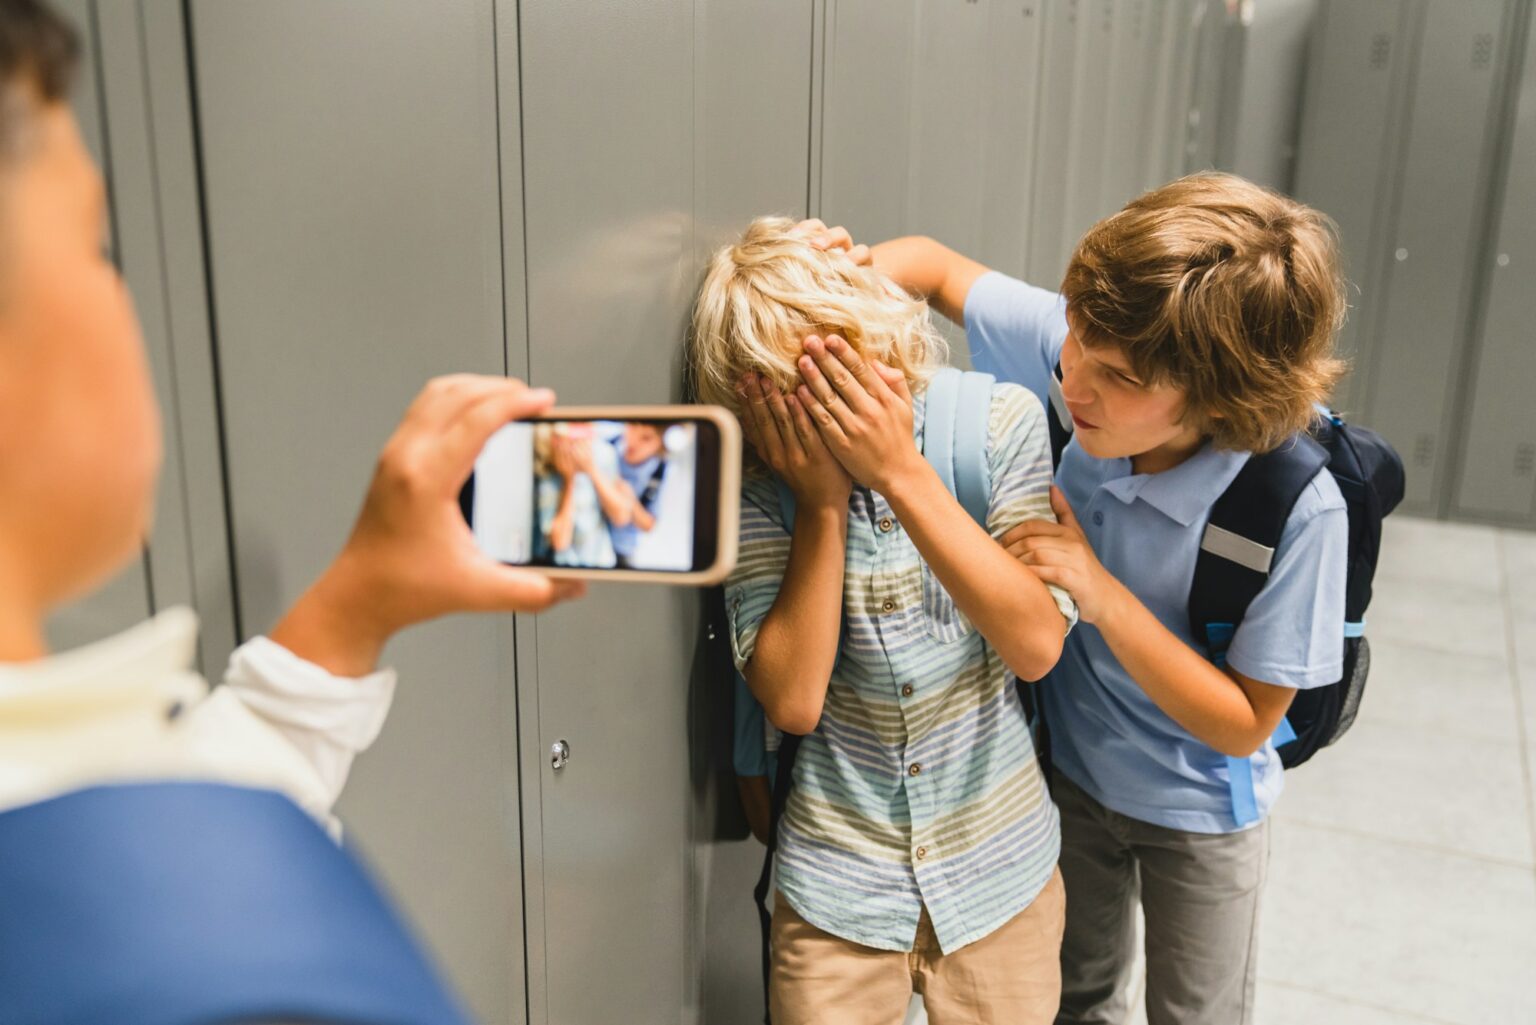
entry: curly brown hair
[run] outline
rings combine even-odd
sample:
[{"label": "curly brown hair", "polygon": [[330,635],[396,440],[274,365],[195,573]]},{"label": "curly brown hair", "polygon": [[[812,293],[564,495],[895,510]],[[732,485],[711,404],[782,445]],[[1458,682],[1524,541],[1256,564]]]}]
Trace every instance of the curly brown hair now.
[{"label": "curly brown hair", "polygon": [[1346,367],[1333,350],[1345,311],[1345,283],[1340,272],[1335,224],[1320,212],[1239,177],[1213,171],[1185,177],[1144,194],[1091,229],[1077,245],[1062,284],[1068,310],[1082,345],[1119,348],[1142,381],[1175,385],[1186,392],[1185,416],[1222,448],[1269,451],[1310,424]]}]

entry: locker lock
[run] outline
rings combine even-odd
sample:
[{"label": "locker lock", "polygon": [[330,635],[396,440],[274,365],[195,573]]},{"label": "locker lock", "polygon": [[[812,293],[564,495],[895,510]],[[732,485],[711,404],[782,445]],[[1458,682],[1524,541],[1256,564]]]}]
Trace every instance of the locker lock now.
[{"label": "locker lock", "polygon": [[551,768],[556,771],[561,770],[569,761],[571,752],[568,742],[561,738],[552,744],[550,754]]}]

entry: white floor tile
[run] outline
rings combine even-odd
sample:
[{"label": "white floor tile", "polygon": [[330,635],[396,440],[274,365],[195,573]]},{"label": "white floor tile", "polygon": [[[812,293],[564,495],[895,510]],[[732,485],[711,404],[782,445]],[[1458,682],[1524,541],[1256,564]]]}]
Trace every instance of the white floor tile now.
[{"label": "white floor tile", "polygon": [[1422,1025],[1438,1020],[1367,1006],[1260,979],[1255,1008],[1255,1025]]},{"label": "white floor tile", "polygon": [[[1371,671],[1358,722],[1427,727],[1465,738],[1518,743],[1521,738],[1516,713],[1517,702],[1511,671],[1503,657],[1446,652],[1389,641],[1373,642]],[[1349,743],[1348,736],[1339,743]]]},{"label": "white floor tile", "polygon": [[1378,563],[1377,580],[1410,581],[1469,585],[1486,591],[1497,591],[1499,583],[1498,531],[1494,528],[1393,516],[1384,521],[1382,549]]},{"label": "white floor tile", "polygon": [[1320,995],[1466,1025],[1533,1021],[1532,970],[1536,963],[1536,872],[1391,843],[1334,833],[1279,819],[1275,824],[1271,874],[1263,915],[1260,958],[1260,978],[1306,989]]},{"label": "white floor tile", "polygon": [[1431,727],[1389,725],[1361,721],[1335,746],[1286,776],[1286,790],[1275,807],[1277,816],[1391,839],[1528,865],[1532,863],[1529,825],[1523,797],[1523,766],[1518,743],[1465,739]]},{"label": "white floor tile", "polygon": [[1462,652],[1489,658],[1507,658],[1507,640],[1505,632],[1505,603],[1501,593],[1479,583],[1398,578],[1377,580],[1372,604],[1367,613],[1367,632],[1373,647],[1395,643],[1452,652]]}]

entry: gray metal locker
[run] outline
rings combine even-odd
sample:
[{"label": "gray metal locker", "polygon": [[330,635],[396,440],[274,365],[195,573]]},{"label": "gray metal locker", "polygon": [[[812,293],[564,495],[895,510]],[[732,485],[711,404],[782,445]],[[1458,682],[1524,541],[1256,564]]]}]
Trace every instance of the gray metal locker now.
[{"label": "gray metal locker", "polygon": [[[755,0],[709,0],[697,8],[699,49],[695,61],[697,89],[696,270],[715,247],[732,239],[753,216],[768,213],[804,216],[807,210],[811,139],[812,57],[824,10],[818,0],[766,3]],[[704,1025],[754,1025],[762,1019],[763,1002],[757,912],[751,897],[765,850],[753,837],[733,841],[718,838],[718,818],[728,805],[738,801],[730,751],[731,693],[722,680],[694,679],[691,685],[695,803],[693,834],[692,903],[696,941],[689,970],[699,991],[693,1012]]]},{"label": "gray metal locker", "polygon": [[1152,59],[1156,57],[1154,16],[1156,0],[1118,0],[1114,8],[1110,59],[1103,69],[1110,77],[1111,89],[1105,126],[1105,143],[1100,201],[1101,217],[1119,208],[1141,192],[1141,160],[1153,92],[1149,87],[1153,78]]},{"label": "gray metal locker", "polygon": [[821,76],[820,191],[812,200],[812,211],[827,222],[845,224],[856,239],[878,241],[904,234],[912,137],[912,100],[915,33],[919,0],[828,0],[825,51]]},{"label": "gray metal locker", "polygon": [[1392,249],[1381,289],[1381,315],[1374,320],[1375,349],[1368,401],[1371,422],[1400,450],[1408,466],[1407,508],[1423,512],[1438,512],[1446,495],[1448,440],[1453,429],[1452,402],[1459,383],[1471,298],[1470,287],[1493,119],[1491,114],[1499,50],[1509,5],[1503,0],[1467,0],[1457,4],[1429,3],[1422,10],[1421,38],[1411,86],[1411,113],[1400,156],[1401,170],[1391,233],[1383,238]]},{"label": "gray metal locker", "polygon": [[1531,399],[1531,383],[1536,380],[1536,344],[1532,344],[1536,321],[1536,180],[1536,34],[1529,25],[1508,165],[1496,229],[1483,258],[1491,265],[1473,388],[1468,399],[1461,479],[1454,507],[1461,514],[1529,525],[1536,521],[1536,408]]},{"label": "gray metal locker", "polygon": [[[516,170],[500,167],[495,30],[503,26],[488,0],[447,0],[425,7],[410,0],[247,4],[201,0],[190,7],[240,606],[246,633],[264,631],[339,549],[362,498],[377,454],[408,403],[428,377],[455,370],[500,374],[506,367],[502,263],[502,205],[517,203]],[[481,1020],[496,1023],[524,1020],[521,888],[513,662],[505,620],[459,617],[413,629],[387,649],[384,660],[401,672],[393,712],[380,740],[356,766],[339,810],[352,841],[367,852]],[[501,171],[514,186],[503,195]]]},{"label": "gray metal locker", "polygon": [[1400,0],[1359,0],[1345,4],[1321,4],[1314,27],[1304,97],[1294,195],[1332,217],[1339,227],[1344,272],[1350,283],[1350,311],[1339,338],[1339,350],[1353,365],[1333,400],[1336,407],[1353,416],[1369,415],[1363,405],[1374,360],[1373,324],[1380,308],[1380,279],[1386,267],[1381,255],[1390,252],[1389,203],[1397,168],[1395,154],[1405,113],[1401,100],[1412,56],[1411,6]]},{"label": "gray metal locker", "polygon": [[1067,160],[1062,233],[1055,266],[1044,268],[1048,279],[1060,279],[1077,240],[1100,219],[1119,205],[1106,207],[1105,196],[1106,126],[1110,112],[1111,78],[1106,66],[1112,55],[1115,20],[1115,0],[1074,0],[1076,9],[1068,15],[1075,23],[1073,83],[1067,134]]},{"label": "gray metal locker", "polygon": [[[596,588],[584,602],[517,625],[530,1022],[675,1022],[696,1012],[699,950],[695,949],[691,833],[694,826],[689,677],[698,618],[697,595],[674,587],[614,585]],[[699,270],[694,240],[695,30],[693,0],[612,6],[537,0],[520,4],[524,236],[527,265],[527,365],[532,381],[555,387],[564,402],[662,402],[679,398],[683,335]],[[571,761],[557,773],[548,753],[556,740],[568,741]],[[581,88],[573,88],[572,69],[580,67]]]},{"label": "gray metal locker", "polygon": [[1070,166],[1068,145],[1071,120],[1065,115],[1071,108],[1075,77],[1074,73],[1077,11],[1084,0],[1042,0],[1041,11],[1043,15],[1040,86],[1037,100],[1035,162],[1030,204],[1031,216],[1025,265],[1029,280],[1046,288],[1059,285],[1066,263],[1066,185]]}]

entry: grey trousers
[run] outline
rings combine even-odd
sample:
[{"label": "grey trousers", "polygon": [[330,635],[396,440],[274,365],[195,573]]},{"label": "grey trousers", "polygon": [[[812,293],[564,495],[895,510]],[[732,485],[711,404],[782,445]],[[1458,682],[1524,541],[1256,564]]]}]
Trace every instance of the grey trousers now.
[{"label": "grey trousers", "polygon": [[1134,908],[1139,899],[1145,916],[1146,1004],[1148,1025],[1250,1025],[1253,1017],[1259,904],[1268,862],[1268,821],[1235,834],[1199,834],[1138,821],[1105,808],[1060,773],[1052,773],[1051,793],[1060,810],[1063,842],[1060,865],[1067,890],[1066,926],[1062,952],[1063,998],[1055,1025],[1122,1025],[1126,1021],[1135,936]]}]

